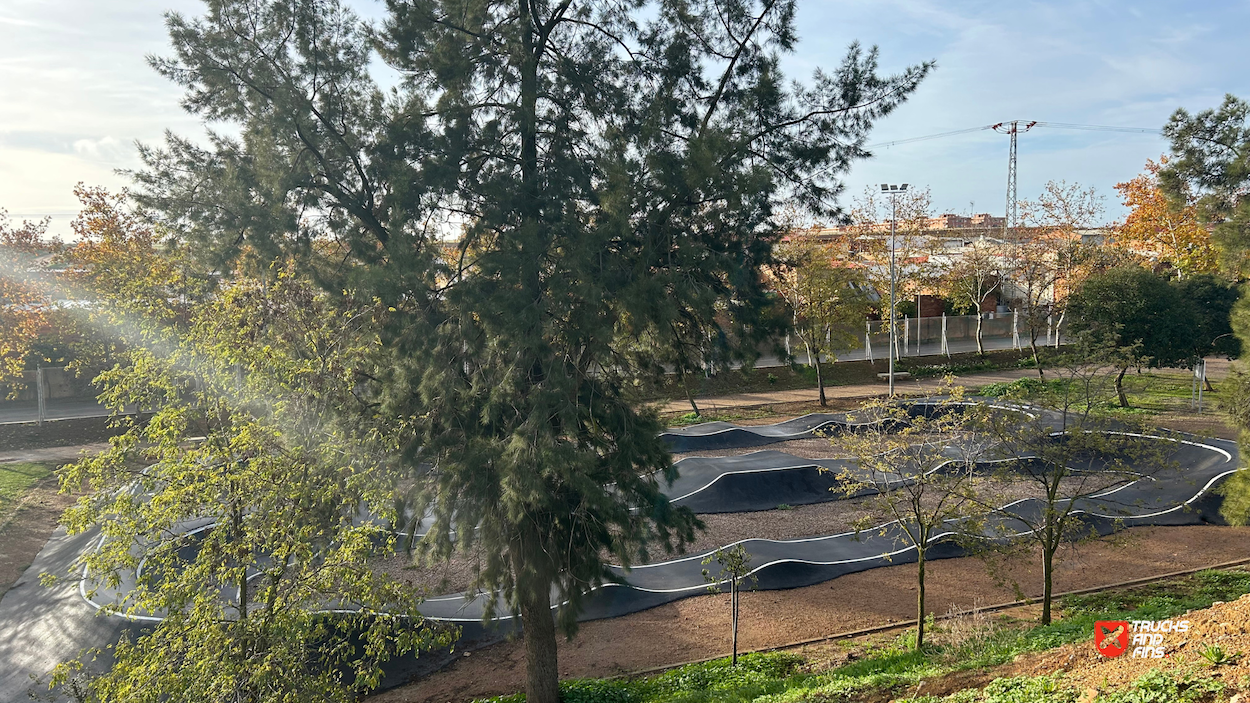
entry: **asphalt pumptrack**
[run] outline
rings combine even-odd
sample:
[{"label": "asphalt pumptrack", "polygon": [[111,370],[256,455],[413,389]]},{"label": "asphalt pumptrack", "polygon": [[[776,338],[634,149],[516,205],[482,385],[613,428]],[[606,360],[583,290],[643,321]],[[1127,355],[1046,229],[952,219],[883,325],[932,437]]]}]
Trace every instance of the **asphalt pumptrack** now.
[{"label": "asphalt pumptrack", "polygon": [[[839,473],[858,471],[853,459],[809,459],[765,448],[773,443],[856,431],[860,414],[834,413],[809,415],[771,425],[749,426],[712,422],[666,431],[662,436],[674,453],[694,454],[675,463],[680,476],[665,490],[672,502],[701,514],[771,510],[780,505],[802,505],[851,498],[837,489]],[[1096,495],[1076,500],[1075,509],[1082,513],[1083,528],[1104,535],[1126,527],[1223,524],[1218,514],[1220,499],[1211,490],[1240,467],[1235,441],[1162,434],[1141,436],[1143,440],[1167,443],[1168,465],[1162,470],[1124,481]],[[915,561],[915,550],[906,543],[899,524],[887,523],[870,530],[785,540],[748,539],[738,542],[749,552],[757,589],[791,589],[820,583],[851,573]],[[586,595],[581,620],[617,617],[708,592],[701,553],[614,571],[617,580]],[[63,594],[39,616],[95,620],[79,626],[80,647],[105,646],[127,630],[133,631],[161,620],[159,614],[93,615],[104,603],[124,603],[137,575],[124,575],[117,587],[108,587],[85,572],[74,599]],[[420,610],[427,619],[459,624],[467,639],[514,628],[514,617],[502,603],[495,603],[495,619],[484,623],[487,595],[456,593],[427,598]],[[64,573],[83,550],[97,548],[102,538],[98,535],[53,538],[31,568]],[[984,528],[986,540],[1027,532],[1025,522],[1038,515],[1044,502],[1029,498],[1002,506]],[[952,537],[957,526],[932,539],[928,559],[952,558],[968,554]],[[1061,415],[1031,406],[995,406],[1041,419],[1055,428],[1061,427]],[[0,662],[20,655],[21,638],[4,643],[6,623],[0,622]],[[388,672],[387,683],[398,684],[416,671],[411,663],[395,662],[396,670]],[[15,695],[17,681],[0,673],[0,700],[26,700]],[[940,400],[916,400],[906,404],[911,414],[932,412]],[[698,452],[715,452],[742,448],[741,455],[699,458]],[[184,534],[212,529],[211,522],[186,523]],[[218,597],[231,601],[237,595],[224,590]],[[976,470],[989,471],[993,468],[982,464]]]}]

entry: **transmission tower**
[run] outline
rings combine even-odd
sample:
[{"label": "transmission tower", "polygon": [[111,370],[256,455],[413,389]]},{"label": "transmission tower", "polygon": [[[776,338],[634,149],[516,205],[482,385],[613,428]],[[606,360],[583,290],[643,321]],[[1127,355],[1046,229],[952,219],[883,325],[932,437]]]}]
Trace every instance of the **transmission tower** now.
[{"label": "transmission tower", "polygon": [[1007,188],[1004,224],[1004,237],[1008,234],[1008,230],[1017,226],[1018,221],[1017,172],[1017,137],[1019,132],[1026,132],[1039,123],[1035,121],[1015,121],[1000,123],[991,126],[994,131],[1010,135],[1009,161],[1007,180]]}]

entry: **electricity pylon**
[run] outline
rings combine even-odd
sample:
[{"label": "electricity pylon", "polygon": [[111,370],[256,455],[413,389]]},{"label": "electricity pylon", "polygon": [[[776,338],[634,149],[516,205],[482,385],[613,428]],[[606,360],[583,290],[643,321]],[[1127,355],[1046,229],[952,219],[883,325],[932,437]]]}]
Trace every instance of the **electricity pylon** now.
[{"label": "electricity pylon", "polygon": [[1039,123],[1035,121],[1023,121],[1015,120],[1010,122],[992,124],[994,131],[1010,135],[1009,162],[1007,181],[1006,205],[1004,223],[1004,239],[1008,233],[1009,229],[1015,228],[1018,224],[1017,167],[1017,135],[1021,132],[1026,132]]}]

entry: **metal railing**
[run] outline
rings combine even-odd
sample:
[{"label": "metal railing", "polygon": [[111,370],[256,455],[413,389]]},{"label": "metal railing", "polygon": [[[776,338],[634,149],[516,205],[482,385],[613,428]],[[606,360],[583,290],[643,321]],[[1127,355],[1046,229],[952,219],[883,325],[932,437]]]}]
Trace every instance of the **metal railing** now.
[{"label": "metal railing", "polygon": [[91,417],[104,415],[108,412],[97,402],[98,391],[90,382],[96,374],[92,371],[81,372],[65,366],[41,367],[34,370],[23,372],[20,377],[6,383],[0,383],[0,422],[27,422],[34,421],[40,424],[49,419],[64,419],[72,417]]}]

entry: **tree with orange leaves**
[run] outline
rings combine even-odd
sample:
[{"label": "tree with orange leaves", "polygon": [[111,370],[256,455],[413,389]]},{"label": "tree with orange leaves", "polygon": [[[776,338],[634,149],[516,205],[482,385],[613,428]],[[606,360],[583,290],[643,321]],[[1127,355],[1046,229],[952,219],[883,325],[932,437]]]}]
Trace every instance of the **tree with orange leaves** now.
[{"label": "tree with orange leaves", "polygon": [[1115,186],[1130,212],[1124,222],[1117,225],[1114,230],[1115,243],[1122,247],[1147,256],[1169,266],[1178,279],[1204,273],[1216,273],[1218,269],[1218,253],[1212,243],[1210,231],[1200,220],[1195,196],[1186,189],[1181,194],[1182,203],[1169,199],[1160,186],[1158,173],[1168,163],[1168,156],[1162,156],[1158,163],[1148,160],[1143,173],[1132,179]]},{"label": "tree with orange leaves", "polygon": [[33,221],[25,220],[18,226],[11,225],[6,212],[0,208],[0,382],[14,381],[21,378],[34,344],[48,329],[55,309],[53,300],[30,280],[42,266],[41,258],[55,251],[55,243],[46,238],[48,220]]},{"label": "tree with orange leaves", "polygon": [[129,195],[125,190],[114,194],[102,187],[86,186],[80,183],[73,191],[83,207],[71,226],[78,242],[63,254],[66,282],[77,294],[105,298],[116,309],[168,324],[188,317],[187,307],[200,300],[204,289],[210,282],[209,277],[190,275],[179,252],[165,248],[162,234],[150,224],[143,215],[127,206]]}]

